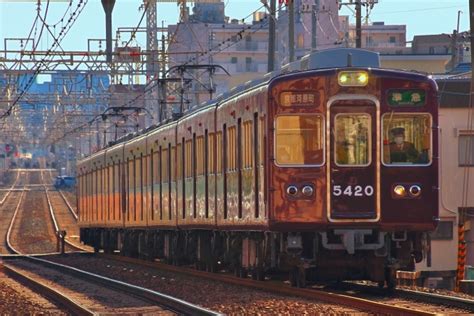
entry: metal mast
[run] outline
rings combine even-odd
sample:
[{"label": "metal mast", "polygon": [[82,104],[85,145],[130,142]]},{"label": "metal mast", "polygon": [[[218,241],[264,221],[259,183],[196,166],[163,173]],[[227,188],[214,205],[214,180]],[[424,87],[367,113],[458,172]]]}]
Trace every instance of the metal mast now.
[{"label": "metal mast", "polygon": [[156,0],[144,0],[147,13],[147,52],[148,52],[146,64],[147,81],[150,81],[157,73],[156,64],[157,66],[157,53],[158,49],[157,30],[157,5]]}]

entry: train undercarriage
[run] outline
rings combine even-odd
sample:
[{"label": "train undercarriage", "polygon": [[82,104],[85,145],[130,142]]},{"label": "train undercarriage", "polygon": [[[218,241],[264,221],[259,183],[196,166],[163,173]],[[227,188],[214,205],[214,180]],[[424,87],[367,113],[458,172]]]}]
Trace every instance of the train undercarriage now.
[{"label": "train undercarriage", "polygon": [[367,280],[378,282],[380,286],[395,287],[396,270],[413,270],[415,262],[421,261],[428,246],[428,242],[425,233],[400,231],[394,232],[381,232],[371,229],[336,229],[320,232],[289,233],[285,232],[259,232],[188,230],[83,228],[81,228],[81,241],[99,251],[110,253],[118,252],[122,255],[150,260],[159,260],[175,265],[193,265],[200,270],[215,271],[224,270],[233,271],[236,276],[264,280],[266,276],[287,273],[292,286],[305,287],[308,282],[322,281]]}]

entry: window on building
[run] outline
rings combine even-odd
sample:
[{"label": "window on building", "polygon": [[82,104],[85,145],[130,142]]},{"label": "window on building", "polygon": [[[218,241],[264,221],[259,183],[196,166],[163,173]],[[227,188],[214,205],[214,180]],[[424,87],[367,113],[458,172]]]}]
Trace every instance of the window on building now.
[{"label": "window on building", "polygon": [[433,47],[429,47],[429,54],[435,54],[435,48]]},{"label": "window on building", "polygon": [[394,36],[390,36],[389,38],[389,42],[392,43],[396,43],[396,37]]},{"label": "window on building", "polygon": [[233,64],[237,64],[238,60],[238,58],[236,57],[231,57],[231,63]]},{"label": "window on building", "polygon": [[366,37],[366,46],[370,47],[371,45],[372,47],[373,40],[371,36],[367,36],[369,37]]},{"label": "window on building", "polygon": [[431,233],[430,234],[432,240],[452,240],[453,238],[453,225],[454,225],[453,221],[440,221],[435,231]]},{"label": "window on building", "polygon": [[474,166],[474,131],[472,135],[466,134],[462,135],[464,134],[459,135],[458,140],[458,158],[459,166]]},{"label": "window on building", "polygon": [[246,57],[245,62],[246,60],[246,71],[248,72],[252,71],[252,58],[250,57]]}]

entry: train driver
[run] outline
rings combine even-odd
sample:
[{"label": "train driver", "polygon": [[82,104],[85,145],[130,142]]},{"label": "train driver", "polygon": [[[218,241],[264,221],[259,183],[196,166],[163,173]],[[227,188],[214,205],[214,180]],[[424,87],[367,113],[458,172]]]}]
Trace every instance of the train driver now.
[{"label": "train driver", "polygon": [[413,143],[405,141],[405,129],[401,127],[391,129],[391,133],[393,137],[393,141],[390,144],[390,159],[392,163],[402,162],[401,163],[405,162],[416,163],[418,160],[419,154]]}]

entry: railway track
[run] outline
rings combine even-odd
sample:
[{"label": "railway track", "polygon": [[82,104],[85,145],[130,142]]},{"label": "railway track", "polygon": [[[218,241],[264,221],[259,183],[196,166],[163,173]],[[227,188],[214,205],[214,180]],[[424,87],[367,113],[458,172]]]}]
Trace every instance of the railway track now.
[{"label": "railway track", "polygon": [[[396,297],[428,303],[435,304],[442,306],[448,306],[468,311],[470,313],[474,313],[474,300],[465,298],[443,295],[432,293],[399,288],[391,290],[389,294]],[[366,294],[376,296],[387,295],[387,292],[379,289],[377,285],[373,284],[365,284],[358,282],[344,282],[335,287],[332,287],[333,289],[346,292]]]},{"label": "railway track", "polygon": [[7,274],[31,286],[41,289],[48,297],[74,314],[83,314],[87,315],[132,313],[137,314],[170,315],[219,315],[219,314],[160,293],[114,280],[38,258],[30,257],[9,257],[4,264],[4,269]]},{"label": "railway track", "polygon": [[[53,223],[56,236],[65,232],[65,241],[72,252],[73,251],[90,251],[90,247],[84,247],[80,242],[79,229],[77,221],[78,221],[78,216],[70,205],[61,191],[49,188],[45,181],[45,178],[42,171],[41,175],[50,215]],[[50,171],[50,178],[52,179]]]},{"label": "railway track", "polygon": [[[11,219],[6,235],[6,244],[4,253],[9,252],[10,256],[3,256],[3,265],[2,270],[11,277],[28,286],[36,289],[61,306],[72,314],[91,315],[108,313],[113,314],[129,313],[138,314],[169,315],[218,315],[213,312],[174,298],[159,293],[80,270],[69,267],[38,258],[34,255],[22,255],[26,247],[13,236],[19,233],[21,229],[32,229],[32,227],[15,224],[17,219],[34,201],[26,201],[26,194],[34,194],[36,202],[41,198],[49,211],[49,226],[54,226],[54,230],[58,231],[64,227],[59,224],[68,215],[70,221],[77,221],[67,207],[63,207],[60,217],[56,215],[55,205],[62,199],[58,195],[50,199],[51,192],[45,182],[42,172],[30,177],[30,183],[24,185],[24,190],[17,192],[18,198],[8,200],[14,210],[10,215]],[[44,226],[48,217],[43,215],[43,220],[36,226],[34,230],[48,230]],[[43,248],[50,248],[52,243],[51,239],[43,238],[41,242],[50,245]],[[28,212],[30,216],[35,217],[35,212]],[[20,246],[13,244],[13,238]],[[21,231],[22,236],[29,232]],[[14,226],[18,226],[15,231]],[[41,179],[41,183],[37,183]]]},{"label": "railway track", "polygon": [[296,288],[285,285],[281,282],[265,281],[255,281],[251,279],[238,278],[227,274],[211,273],[200,271],[193,269],[173,266],[155,262],[147,262],[140,260],[120,256],[105,254],[100,254],[99,258],[107,258],[121,262],[134,264],[177,273],[181,273],[200,278],[205,278],[236,285],[262,290],[287,296],[292,296],[344,305],[377,314],[400,315],[429,315],[457,313],[467,313],[474,312],[474,305],[472,301],[457,298],[436,296],[421,294],[419,292],[413,293],[406,291],[396,291],[404,294],[389,295],[386,293],[376,296],[371,296],[354,294],[353,290],[347,290],[346,293],[338,292],[333,289],[302,288]]}]

